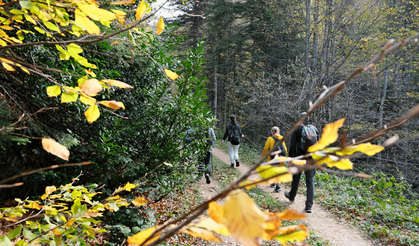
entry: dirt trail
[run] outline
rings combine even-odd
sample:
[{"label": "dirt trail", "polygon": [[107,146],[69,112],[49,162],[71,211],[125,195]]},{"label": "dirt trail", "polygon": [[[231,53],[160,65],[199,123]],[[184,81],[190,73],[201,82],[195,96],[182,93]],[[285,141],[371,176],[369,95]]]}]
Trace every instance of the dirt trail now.
[{"label": "dirt trail", "polygon": [[[313,207],[313,213],[309,214],[307,218],[302,221],[308,227],[310,231],[314,231],[323,239],[327,241],[334,246],[373,246],[372,242],[364,238],[358,230],[347,224],[337,221],[334,216],[315,203]],[[282,191],[278,193],[273,193],[273,189],[265,185],[261,185],[258,187],[283,203],[288,207],[300,211],[304,211],[306,197],[303,195],[297,195],[294,203],[290,203],[284,196],[283,192],[285,190],[289,191],[289,188],[281,187]],[[212,180],[211,184],[207,185],[204,178],[199,182],[201,189],[203,198],[206,199],[215,195],[217,190],[218,183]],[[213,147],[213,156],[227,164],[225,165],[230,165],[229,155],[218,149]],[[230,237],[223,237],[223,244],[211,244],[214,245],[241,245],[236,242]],[[247,166],[243,164],[239,167],[235,169],[243,175],[249,169]],[[257,178],[252,176],[248,178],[251,180]]]}]

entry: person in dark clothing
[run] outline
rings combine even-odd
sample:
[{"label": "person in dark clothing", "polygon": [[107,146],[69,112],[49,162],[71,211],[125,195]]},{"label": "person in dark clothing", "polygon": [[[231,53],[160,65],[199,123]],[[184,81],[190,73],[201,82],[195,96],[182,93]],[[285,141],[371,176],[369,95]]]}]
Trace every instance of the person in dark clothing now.
[{"label": "person in dark clothing", "polygon": [[239,158],[238,154],[239,142],[236,142],[238,137],[240,142],[240,137],[244,138],[240,125],[236,122],[236,116],[231,114],[230,118],[230,122],[227,126],[223,137],[222,144],[224,144],[224,141],[227,137],[228,141],[228,148],[231,164],[230,168],[234,168],[234,163],[236,160],[236,167],[239,167]]},{"label": "person in dark clothing", "polygon": [[[308,147],[319,140],[318,131],[310,122],[308,117],[305,122],[298,127],[291,136],[289,152],[289,157],[295,157],[306,154]],[[307,213],[311,213],[313,204],[315,190],[314,183],[315,169],[309,169],[311,170],[304,171],[306,180],[307,192],[307,197],[305,205],[305,210]],[[293,202],[298,191],[301,173],[293,174],[293,180],[291,186],[291,191],[284,193],[285,197],[289,199],[289,201]],[[309,144],[305,143],[310,136],[315,139]],[[300,114],[300,117],[307,114],[304,112]]]},{"label": "person in dark clothing", "polygon": [[204,154],[204,156],[200,161],[198,164],[198,177],[197,181],[200,181],[202,177],[202,174],[204,174],[206,181],[207,185],[211,183],[210,178],[211,172],[210,174],[211,166],[210,162],[212,153],[212,147],[215,146],[215,142],[216,138],[213,128],[209,128],[207,133],[205,135],[206,138],[208,151]]}]

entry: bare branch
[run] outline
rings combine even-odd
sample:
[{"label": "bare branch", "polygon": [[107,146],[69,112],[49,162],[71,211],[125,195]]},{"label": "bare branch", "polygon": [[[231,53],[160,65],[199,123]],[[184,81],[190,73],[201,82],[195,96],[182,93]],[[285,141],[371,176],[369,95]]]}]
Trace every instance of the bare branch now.
[{"label": "bare branch", "polygon": [[49,167],[41,168],[33,171],[27,172],[22,173],[0,181],[0,184],[3,184],[15,179],[18,178],[25,176],[42,171],[44,171],[59,168],[63,167],[76,166],[90,165],[92,163],[90,162],[83,162],[81,163],[74,163],[58,165],[54,165]]}]

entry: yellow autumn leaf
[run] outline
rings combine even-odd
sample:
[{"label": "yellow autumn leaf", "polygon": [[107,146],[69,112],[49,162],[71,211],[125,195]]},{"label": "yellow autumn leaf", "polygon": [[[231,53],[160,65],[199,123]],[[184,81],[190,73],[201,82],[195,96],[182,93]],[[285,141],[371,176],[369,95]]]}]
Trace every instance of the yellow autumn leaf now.
[{"label": "yellow autumn leaf", "polygon": [[113,86],[115,86],[121,88],[127,88],[131,89],[134,87],[130,85],[120,81],[116,80],[107,79],[104,79],[100,81],[103,82],[108,85]]},{"label": "yellow autumn leaf", "polygon": [[224,213],[223,210],[223,206],[215,202],[210,202],[209,204],[208,211],[209,215],[214,221],[218,223],[222,223]]},{"label": "yellow autumn leaf", "polygon": [[78,5],[79,9],[89,17],[94,20],[99,21],[108,21],[116,19],[116,14],[113,13],[104,9],[102,9],[98,7],[94,4],[83,4],[79,3]]},{"label": "yellow autumn leaf", "polygon": [[116,5],[125,5],[130,4],[130,0],[126,0],[128,1],[120,1],[112,2],[109,4]]},{"label": "yellow autumn leaf", "polygon": [[92,97],[87,96],[83,94],[81,94],[80,97],[80,101],[85,104],[88,105],[94,105],[96,103],[96,99]]},{"label": "yellow autumn leaf", "polygon": [[12,66],[5,62],[2,62],[3,67],[8,71],[15,71],[15,67],[14,69]]},{"label": "yellow autumn leaf", "polygon": [[90,124],[97,120],[99,118],[100,114],[100,112],[98,106],[95,104],[94,104],[90,106],[88,110],[86,110],[85,115],[85,116],[87,120]]},{"label": "yellow autumn leaf", "polygon": [[271,212],[267,211],[263,211],[268,217],[265,222],[266,227],[263,235],[263,239],[269,241],[273,239],[279,232],[278,228],[281,226],[282,226],[281,220],[278,218],[276,213]]},{"label": "yellow autumn leaf", "polygon": [[93,22],[88,18],[83,15],[79,9],[76,9],[75,14],[75,19],[74,23],[83,28],[90,34],[100,34],[100,28]]},{"label": "yellow autumn leaf", "polygon": [[[140,245],[144,243],[147,238],[151,236],[154,231],[155,231],[157,227],[153,227],[149,228],[144,231],[138,233],[131,237],[128,237],[128,243],[131,244],[136,245]],[[160,233],[156,233],[150,240],[148,240],[146,244],[143,245],[147,245],[155,241],[159,238],[161,234]]]},{"label": "yellow autumn leaf", "polygon": [[25,207],[27,207],[33,209],[41,210],[41,206],[38,204],[40,203],[34,202],[30,203]]},{"label": "yellow autumn leaf", "polygon": [[93,71],[85,69],[84,71],[89,75],[93,77],[97,77],[97,76]]},{"label": "yellow autumn leaf", "polygon": [[328,124],[324,127],[322,135],[320,139],[317,143],[313,145],[308,148],[308,152],[313,152],[324,149],[327,146],[332,143],[336,141],[338,137],[338,131],[340,127],[342,127],[343,124],[345,120],[345,118],[343,118],[333,123]]},{"label": "yellow autumn leaf", "polygon": [[293,160],[292,163],[296,165],[305,165],[306,164],[306,160]]},{"label": "yellow autumn leaf", "polygon": [[297,232],[293,232],[289,234],[285,234],[279,235],[274,238],[283,244],[284,244],[288,242],[293,242],[295,241],[300,242],[307,238],[309,235],[309,234],[303,231],[299,231]]},{"label": "yellow autumn leaf", "polygon": [[49,138],[42,138],[42,145],[45,150],[50,153],[64,160],[67,160],[68,162],[70,153],[69,151],[65,146],[60,144],[53,139]]},{"label": "yellow autumn leaf", "polygon": [[226,226],[222,224],[216,222],[211,218],[202,218],[198,223],[194,224],[194,226],[199,227],[205,228],[205,229],[216,232],[222,235],[228,236],[231,235]]},{"label": "yellow autumn leaf", "polygon": [[273,167],[270,165],[263,165],[265,166],[261,166],[256,169],[260,176],[263,180],[268,179],[282,173],[284,173],[284,174],[277,177],[271,179],[267,181],[270,184],[280,182],[291,182],[292,180],[292,176],[288,171],[287,167],[283,166],[281,167]]},{"label": "yellow autumn leaf", "polygon": [[30,72],[28,71],[29,70],[23,67],[20,67],[20,69],[28,74],[30,74]]},{"label": "yellow autumn leaf", "polygon": [[303,231],[308,231],[307,227],[303,225],[293,225],[289,226],[283,227],[279,229],[279,233],[284,234],[288,234],[296,231],[300,229]]},{"label": "yellow autumn leaf", "polygon": [[75,218],[72,218],[66,222],[66,226],[72,226],[74,224],[75,220]]},{"label": "yellow autumn leaf", "polygon": [[379,145],[374,145],[370,143],[364,143],[366,144],[361,144],[354,146],[348,146],[342,149],[335,152],[338,155],[342,156],[347,155],[351,155],[356,152],[361,152],[369,156],[372,156],[381,151],[384,150],[384,147]]},{"label": "yellow autumn leaf", "polygon": [[249,196],[241,190],[233,190],[227,197],[223,209],[223,217],[222,224],[224,224],[236,240],[247,246],[258,246],[266,226],[265,221],[267,217],[257,206]]},{"label": "yellow autumn leaf", "polygon": [[149,202],[142,197],[140,197],[136,199],[131,201],[135,206],[139,207],[148,203]]},{"label": "yellow autumn leaf", "polygon": [[283,211],[275,214],[276,217],[280,220],[299,220],[307,217],[307,215],[297,211],[293,209],[287,209]]},{"label": "yellow autumn leaf", "polygon": [[70,91],[71,92],[63,92],[61,96],[61,103],[68,103],[77,101],[78,97],[78,93]]},{"label": "yellow autumn leaf", "polygon": [[157,24],[156,25],[157,28],[156,33],[159,35],[163,32],[164,28],[164,24],[163,17],[160,17],[160,18]]},{"label": "yellow autumn leaf", "polygon": [[1,25],[0,28],[4,30],[14,30],[14,28],[6,25]]},{"label": "yellow autumn leaf", "polygon": [[193,236],[194,237],[198,237],[203,239],[207,241],[221,242],[221,241],[213,232],[200,228],[192,227],[188,227],[188,228],[181,230],[181,232],[186,233]]},{"label": "yellow autumn leaf", "polygon": [[140,4],[138,6],[136,10],[135,18],[138,20],[140,20],[145,12],[147,8],[147,6],[144,0],[142,0]]},{"label": "yellow autumn leaf", "polygon": [[89,79],[81,84],[80,87],[81,91],[88,96],[95,96],[103,89],[102,86],[97,79]]},{"label": "yellow autumn leaf", "polygon": [[132,191],[130,190],[138,186],[138,184],[132,184],[128,182],[124,187],[121,187],[116,190],[115,193],[118,193],[125,190],[126,191]]},{"label": "yellow autumn leaf", "polygon": [[47,199],[45,198],[47,197],[53,192],[57,190],[55,186],[47,186],[45,189],[45,194],[40,198],[43,200]]},{"label": "yellow autumn leaf", "polygon": [[126,13],[120,10],[113,9],[109,9],[117,15],[117,16],[121,16],[122,17],[126,15]]},{"label": "yellow autumn leaf", "polygon": [[259,181],[261,179],[256,179],[258,180],[249,181],[251,180],[246,180],[240,183],[239,186],[240,187],[242,188],[243,187],[247,189],[247,190],[251,190],[250,189],[257,186],[257,184],[255,182]]},{"label": "yellow autumn leaf", "polygon": [[315,162],[319,165],[325,164],[330,167],[336,167],[340,169],[345,170],[351,169],[354,167],[353,166],[352,162],[348,159],[346,159],[340,160],[339,157],[331,155],[326,156],[316,155],[312,155],[313,159],[317,161]]},{"label": "yellow autumn leaf", "polygon": [[118,109],[122,107],[124,110],[125,108],[122,102],[117,102],[114,100],[110,101],[100,101],[99,103],[106,106],[107,107],[114,109]]},{"label": "yellow autumn leaf", "polygon": [[170,70],[166,69],[164,69],[164,70],[166,74],[170,79],[175,80],[180,77],[180,76]]},{"label": "yellow autumn leaf", "polygon": [[51,86],[47,87],[47,93],[49,97],[53,97],[57,96],[61,94],[61,87],[57,85],[53,85],[55,86]]}]

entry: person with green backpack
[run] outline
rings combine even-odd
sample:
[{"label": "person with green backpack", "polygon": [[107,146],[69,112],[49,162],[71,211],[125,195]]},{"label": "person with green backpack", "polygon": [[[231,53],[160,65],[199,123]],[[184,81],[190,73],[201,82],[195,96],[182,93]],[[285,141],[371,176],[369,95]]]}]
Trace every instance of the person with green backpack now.
[{"label": "person with green backpack", "polygon": [[230,168],[234,168],[234,164],[236,160],[236,167],[240,167],[239,160],[238,151],[239,145],[241,141],[241,138],[244,138],[240,125],[236,122],[236,116],[231,114],[230,118],[230,122],[227,126],[223,137],[222,144],[224,144],[224,141],[227,137],[228,141],[228,148],[231,164]]},{"label": "person with green backpack", "polygon": [[[279,127],[275,126],[271,128],[271,132],[272,136],[268,137],[265,144],[261,157],[265,155],[273,148],[275,144],[283,139],[283,136],[280,135],[280,132]],[[271,160],[275,158],[275,156],[286,156],[287,154],[287,149],[284,141],[283,143],[279,145],[277,149],[272,152],[276,152],[279,151],[279,153],[266,157],[268,162]],[[272,188],[275,188],[273,192],[277,192],[281,191],[281,189],[279,183],[275,183],[277,184],[272,184]]]}]

